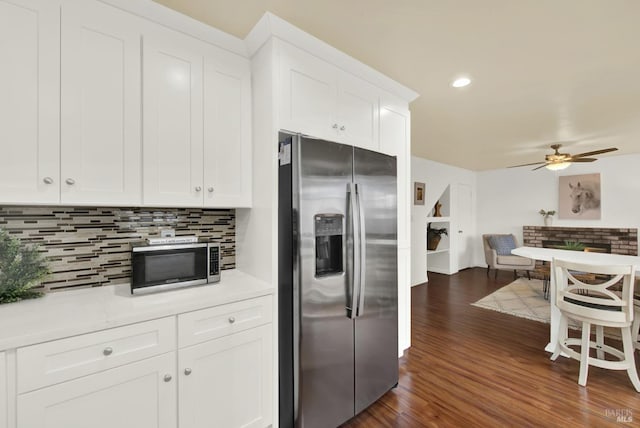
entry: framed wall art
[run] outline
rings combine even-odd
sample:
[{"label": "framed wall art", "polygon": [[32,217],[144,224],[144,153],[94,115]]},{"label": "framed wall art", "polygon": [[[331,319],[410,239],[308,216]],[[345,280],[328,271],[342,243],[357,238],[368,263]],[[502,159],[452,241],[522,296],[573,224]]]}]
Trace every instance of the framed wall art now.
[{"label": "framed wall art", "polygon": [[589,174],[566,176],[559,176],[559,189],[558,218],[563,219],[573,219],[596,220],[601,219],[601,180],[599,172],[593,174]]}]

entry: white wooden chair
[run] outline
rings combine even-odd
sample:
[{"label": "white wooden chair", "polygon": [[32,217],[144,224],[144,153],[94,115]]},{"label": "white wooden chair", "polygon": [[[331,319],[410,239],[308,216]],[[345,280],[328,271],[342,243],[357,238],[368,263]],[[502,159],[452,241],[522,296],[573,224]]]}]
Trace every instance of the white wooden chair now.
[{"label": "white wooden chair", "polygon": [[[550,360],[556,360],[562,351],[572,358],[580,361],[580,371],[578,383],[584,387],[586,384],[589,365],[616,370],[626,370],[635,390],[640,392],[640,382],[636,369],[634,357],[634,342],[631,331],[634,318],[633,286],[635,273],[633,266],[597,266],[554,259],[553,263],[556,282],[556,305],[561,313],[557,347]],[[624,350],[617,349],[604,343],[603,327],[620,328]],[[599,283],[585,283],[576,278],[570,271],[610,276],[610,278]],[[582,332],[581,339],[567,337],[568,318],[582,322]],[[591,324],[596,325],[596,342],[591,341]],[[622,292],[610,290],[622,280]],[[619,360],[605,360],[605,353],[613,356]],[[596,349],[596,357],[590,357],[590,349]],[[569,346],[580,346],[580,353],[575,350]]]}]

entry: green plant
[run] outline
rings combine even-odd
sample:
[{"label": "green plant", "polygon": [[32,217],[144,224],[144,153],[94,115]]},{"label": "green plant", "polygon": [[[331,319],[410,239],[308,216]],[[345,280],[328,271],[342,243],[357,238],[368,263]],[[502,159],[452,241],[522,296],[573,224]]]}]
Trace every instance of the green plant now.
[{"label": "green plant", "polygon": [[563,245],[557,247],[560,249],[576,251],[583,251],[586,247],[586,245],[582,243],[573,241],[567,241],[565,240]]},{"label": "green plant", "polygon": [[44,293],[30,289],[39,283],[49,272],[45,259],[36,246],[30,246],[22,245],[18,238],[11,237],[5,230],[0,230],[0,304],[39,297]]},{"label": "green plant", "polygon": [[539,214],[546,218],[552,216],[556,214],[556,211],[554,210],[544,211],[546,210],[542,209],[539,212]]},{"label": "green plant", "polygon": [[448,233],[446,228],[431,228],[430,224],[428,224],[428,226],[427,231],[428,235],[435,235],[439,236],[443,235],[448,236]]}]

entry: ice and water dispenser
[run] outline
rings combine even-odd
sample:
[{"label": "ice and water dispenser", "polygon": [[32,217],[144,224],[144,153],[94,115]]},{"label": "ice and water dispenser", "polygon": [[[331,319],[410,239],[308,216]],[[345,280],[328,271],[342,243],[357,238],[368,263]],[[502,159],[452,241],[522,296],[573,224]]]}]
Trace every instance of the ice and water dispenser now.
[{"label": "ice and water dispenser", "polygon": [[317,214],[314,216],[315,242],[315,250],[316,255],[315,262],[315,277],[321,277],[343,273],[344,269],[343,264],[343,241],[344,231],[343,222],[344,216],[340,214]]}]

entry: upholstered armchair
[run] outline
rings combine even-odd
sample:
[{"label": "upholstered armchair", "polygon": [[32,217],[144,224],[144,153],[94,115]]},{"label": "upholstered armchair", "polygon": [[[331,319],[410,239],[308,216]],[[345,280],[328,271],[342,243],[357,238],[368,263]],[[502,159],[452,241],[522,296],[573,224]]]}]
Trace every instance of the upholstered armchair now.
[{"label": "upholstered armchair", "polygon": [[512,270],[514,273],[514,278],[517,278],[517,270],[523,270],[527,272],[527,276],[530,280],[530,271],[535,269],[535,260],[511,254],[511,250],[517,248],[518,244],[515,235],[511,234],[483,234],[483,240],[485,259],[487,266],[487,275],[489,275],[490,269],[495,269],[495,278],[497,279],[498,270]]}]

